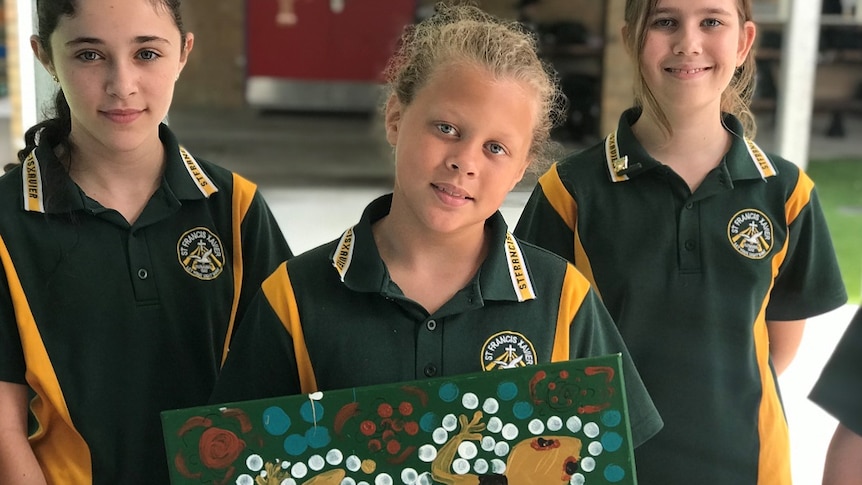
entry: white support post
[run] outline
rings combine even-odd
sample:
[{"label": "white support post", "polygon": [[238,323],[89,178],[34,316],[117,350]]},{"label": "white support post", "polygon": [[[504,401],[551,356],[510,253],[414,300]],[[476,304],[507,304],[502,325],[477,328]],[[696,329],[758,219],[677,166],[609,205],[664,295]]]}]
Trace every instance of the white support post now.
[{"label": "white support post", "polygon": [[18,41],[16,46],[19,64],[18,69],[18,84],[20,91],[20,112],[11,114],[19,117],[19,125],[22,133],[13,133],[13,143],[17,149],[23,148],[23,131],[35,124],[37,119],[35,69],[32,51],[30,47],[29,39],[33,31],[33,12],[35,8],[35,0],[16,0]]},{"label": "white support post", "polygon": [[13,133],[12,142],[15,149],[23,148],[23,132],[43,118],[42,110],[51,100],[55,92],[56,88],[50,76],[34,56],[30,44],[30,36],[34,33],[36,22],[35,18],[36,6],[36,0],[15,0],[17,12],[16,25],[18,33],[17,41],[18,67],[20,106],[19,112],[13,112],[12,116],[17,118],[21,133]]},{"label": "white support post", "polygon": [[822,0],[790,0],[789,18],[784,28],[777,113],[776,142],[776,150],[779,155],[793,162],[804,169],[808,163],[814,89],[817,62]]}]

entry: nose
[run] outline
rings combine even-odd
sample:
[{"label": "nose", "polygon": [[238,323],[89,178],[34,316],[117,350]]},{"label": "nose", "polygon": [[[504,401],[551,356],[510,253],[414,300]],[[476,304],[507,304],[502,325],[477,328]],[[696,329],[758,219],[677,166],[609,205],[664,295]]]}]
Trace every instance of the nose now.
[{"label": "nose", "polygon": [[475,143],[465,139],[453,146],[448,155],[447,166],[450,170],[463,173],[465,175],[472,177],[478,175],[477,157],[481,156],[483,148]]},{"label": "nose", "polygon": [[674,40],[673,50],[675,55],[696,55],[702,53],[702,42],[700,29],[698,27],[690,26],[683,26],[678,29],[676,37]]},{"label": "nose", "polygon": [[448,163],[449,168],[454,171],[463,173],[465,175],[472,177],[477,174],[475,163],[473,163],[469,157],[462,154],[463,155],[451,159]]},{"label": "nose", "polygon": [[125,99],[137,92],[137,75],[135,69],[127,63],[123,62],[114,62],[110,64],[106,82],[106,90],[109,95],[122,99]]}]

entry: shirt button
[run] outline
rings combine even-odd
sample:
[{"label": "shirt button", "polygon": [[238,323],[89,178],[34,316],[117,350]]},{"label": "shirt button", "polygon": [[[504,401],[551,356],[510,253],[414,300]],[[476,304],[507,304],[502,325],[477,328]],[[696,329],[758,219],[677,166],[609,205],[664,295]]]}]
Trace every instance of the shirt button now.
[{"label": "shirt button", "polygon": [[436,321],[432,319],[433,320],[428,320],[426,323],[426,329],[433,332],[437,327],[437,323]]},{"label": "shirt button", "polygon": [[689,251],[693,251],[696,247],[696,242],[692,240],[687,240],[685,243],[685,249]]},{"label": "shirt button", "polygon": [[142,268],[138,270],[137,274],[139,278],[139,279],[143,280],[147,279],[148,275],[148,271],[146,269]]},{"label": "shirt button", "polygon": [[434,377],[437,373],[437,367],[433,364],[427,364],[424,368],[424,374],[428,377]]},{"label": "shirt button", "polygon": [[693,203],[690,202],[686,204],[685,208],[690,210],[691,209],[693,208]]}]

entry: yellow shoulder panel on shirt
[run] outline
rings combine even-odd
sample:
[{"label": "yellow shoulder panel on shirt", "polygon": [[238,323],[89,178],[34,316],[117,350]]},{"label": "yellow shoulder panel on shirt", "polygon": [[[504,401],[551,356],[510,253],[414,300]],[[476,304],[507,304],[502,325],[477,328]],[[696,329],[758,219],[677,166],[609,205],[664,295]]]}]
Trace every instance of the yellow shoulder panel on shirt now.
[{"label": "yellow shoulder panel on shirt", "polygon": [[231,221],[233,250],[232,265],[234,277],[234,294],[228,328],[225,337],[221,364],[223,365],[227,357],[231,337],[235,323],[239,300],[242,293],[243,271],[244,267],[242,234],[241,225],[253,201],[256,190],[256,185],[237,174],[233,174],[232,223]]},{"label": "yellow shoulder panel on shirt", "polygon": [[577,270],[587,279],[599,296],[601,296],[601,294],[595,280],[595,277],[593,273],[590,260],[579,234],[579,230],[575,229],[574,236],[574,260]]},{"label": "yellow shoulder panel on shirt", "polygon": [[[758,462],[758,477],[767,477],[770,484],[788,485],[792,483],[791,473],[789,432],[774,376],[769,361],[769,337],[766,322],[766,308],[770,299],[765,298],[753,326],[755,352],[762,389],[758,423],[758,432],[761,443],[769,443],[769,446],[761,446]],[[773,275],[778,274],[778,269],[786,259],[789,243],[785,241],[781,250],[772,260]]]},{"label": "yellow shoulder panel on shirt", "polygon": [[584,299],[590,287],[589,283],[572,265],[568,263],[561,292],[551,361],[556,362],[569,360],[571,351],[570,331],[573,320],[580,309]]},{"label": "yellow shoulder panel on shirt", "polygon": [[559,176],[556,162],[538,181],[546,198],[550,204],[563,220],[570,229],[574,230],[577,220],[577,204],[574,199],[565,188]]},{"label": "yellow shoulder panel on shirt", "polygon": [[31,446],[39,462],[49,464],[43,470],[48,483],[68,483],[75,484],[92,482],[91,456],[88,446],[73,424],[64,395],[31,310],[10,254],[1,236],[0,238],[0,261],[5,271],[26,362],[26,381],[38,396],[31,401],[31,410],[39,425],[37,431],[29,438]]},{"label": "yellow shoulder panel on shirt", "polygon": [[800,170],[796,186],[790,196],[785,205],[787,225],[791,225],[810,201],[811,194],[814,188],[814,183],[804,171]]},{"label": "yellow shoulder panel on shirt", "polygon": [[287,262],[280,265],[262,284],[262,289],[270,305],[279,318],[286,331],[291,335],[293,342],[295,355],[302,393],[309,393],[316,392],[318,388],[308,350],[305,343],[304,336],[293,289],[287,271]]}]

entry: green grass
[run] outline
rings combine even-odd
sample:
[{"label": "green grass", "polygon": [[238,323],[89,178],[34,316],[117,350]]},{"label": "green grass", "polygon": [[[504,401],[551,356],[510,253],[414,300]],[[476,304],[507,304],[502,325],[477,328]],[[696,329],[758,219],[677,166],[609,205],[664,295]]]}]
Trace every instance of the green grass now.
[{"label": "green grass", "polygon": [[806,171],[815,182],[836,251],[843,278],[846,285],[850,303],[859,304],[862,299],[862,159],[811,160]]}]

